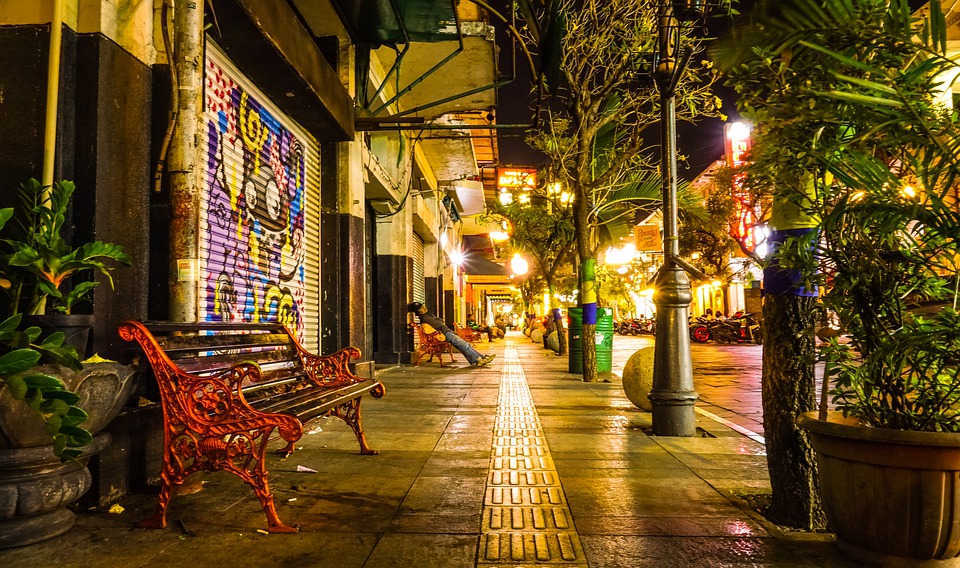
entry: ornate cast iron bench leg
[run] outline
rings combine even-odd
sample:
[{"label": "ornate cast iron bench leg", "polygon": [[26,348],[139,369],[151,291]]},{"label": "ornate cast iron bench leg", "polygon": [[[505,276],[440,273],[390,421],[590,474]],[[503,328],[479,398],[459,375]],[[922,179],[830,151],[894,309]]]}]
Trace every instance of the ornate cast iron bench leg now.
[{"label": "ornate cast iron bench leg", "polygon": [[380,451],[370,447],[367,442],[362,428],[360,408],[361,402],[361,398],[357,398],[340,405],[330,410],[329,415],[338,417],[345,421],[353,430],[358,440],[360,447],[360,453],[363,455],[378,455]]}]

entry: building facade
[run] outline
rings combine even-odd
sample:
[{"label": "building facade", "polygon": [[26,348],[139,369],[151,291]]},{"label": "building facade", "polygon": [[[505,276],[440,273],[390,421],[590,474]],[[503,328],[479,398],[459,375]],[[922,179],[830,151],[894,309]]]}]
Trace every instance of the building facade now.
[{"label": "building facade", "polygon": [[496,162],[494,111],[498,75],[494,32],[485,13],[468,1],[404,0],[374,8],[359,0],[0,0],[0,206],[13,206],[19,183],[45,175],[44,163],[52,161],[51,180],[72,179],[78,185],[68,224],[74,239],[118,242],[133,259],[133,266],[116,271],[114,290],[100,285],[90,310],[95,314],[94,351],[106,357],[129,361],[135,352],[115,334],[123,320],[281,321],[290,327],[309,350],[326,354],[348,345],[361,347],[366,372],[376,364],[408,363],[414,346],[405,305],[417,299],[451,321],[465,321],[465,271],[453,261],[462,247],[463,217],[482,211],[481,168]]}]

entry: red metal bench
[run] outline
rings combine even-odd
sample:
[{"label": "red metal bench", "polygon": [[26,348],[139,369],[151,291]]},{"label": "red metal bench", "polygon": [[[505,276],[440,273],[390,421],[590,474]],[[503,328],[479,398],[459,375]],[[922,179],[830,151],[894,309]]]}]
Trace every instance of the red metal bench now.
[{"label": "red metal bench", "polygon": [[444,368],[443,354],[450,354],[451,364],[453,361],[453,346],[443,338],[442,334],[438,330],[431,333],[426,333],[418,323],[412,323],[412,325],[418,335],[419,340],[416,352],[416,357],[413,365],[418,366],[421,358],[426,355],[430,355],[430,362],[435,354],[439,358],[440,366]]},{"label": "red metal bench", "polygon": [[461,325],[457,323],[454,323],[454,329],[455,333],[473,346],[478,341],[482,341],[483,337],[482,332],[477,331]]},{"label": "red metal bench", "polygon": [[320,416],[336,416],[344,420],[356,433],[362,455],[379,453],[368,446],[361,424],[360,401],[365,393],[380,399],[386,390],[378,380],[356,377],[347,366],[350,360],[360,357],[360,351],[352,346],[327,356],[316,356],[305,350],[282,324],[148,323],[129,321],[120,326],[119,333],[126,341],[138,341],[151,365],[159,387],[164,420],[164,453],[157,513],[137,525],[148,528],[166,527],[166,512],[174,486],[181,484],[188,475],[202,470],[231,472],[252,487],[267,515],[269,532],[296,532],[298,528],[283,524],[276,512],[264,462],[267,445],[275,429],[288,444],[278,452],[289,454],[302,435],[304,422]]}]

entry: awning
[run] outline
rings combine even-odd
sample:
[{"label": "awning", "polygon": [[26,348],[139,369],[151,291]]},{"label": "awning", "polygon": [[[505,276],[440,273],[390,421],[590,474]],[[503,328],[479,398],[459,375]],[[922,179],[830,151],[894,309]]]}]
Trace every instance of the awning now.
[{"label": "awning", "polygon": [[487,259],[478,254],[468,254],[465,255],[462,267],[465,273],[469,275],[492,275],[505,276],[508,274],[507,269],[503,266]]},{"label": "awning", "polygon": [[407,43],[403,32],[404,28],[411,41],[430,42],[456,40],[454,4],[451,0],[396,0],[396,11],[389,0],[334,0],[350,26],[357,34],[361,42],[376,44],[386,44]]}]

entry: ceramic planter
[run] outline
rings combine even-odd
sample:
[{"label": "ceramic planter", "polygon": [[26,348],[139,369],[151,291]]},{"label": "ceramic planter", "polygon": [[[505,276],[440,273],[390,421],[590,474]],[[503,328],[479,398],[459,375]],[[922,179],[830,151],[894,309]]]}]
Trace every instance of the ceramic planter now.
[{"label": "ceramic planter", "polygon": [[932,566],[960,566],[960,434],[898,431],[860,426],[855,420],[844,419],[837,413],[831,413],[826,421],[819,420],[815,411],[802,414],[797,423],[808,432],[817,456],[823,507],[841,548],[850,555],[864,561],[886,565],[907,560],[930,561]]}]

